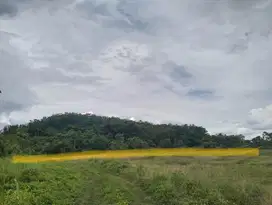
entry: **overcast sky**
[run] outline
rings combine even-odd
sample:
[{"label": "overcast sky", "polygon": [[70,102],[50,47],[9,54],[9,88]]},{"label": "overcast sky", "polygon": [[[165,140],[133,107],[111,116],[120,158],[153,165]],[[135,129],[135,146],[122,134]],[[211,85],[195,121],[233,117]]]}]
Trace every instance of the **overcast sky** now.
[{"label": "overcast sky", "polygon": [[22,123],[32,119],[62,112],[83,112],[92,111],[96,114],[126,117],[133,117],[137,120],[146,120],[154,122],[191,123],[205,127],[210,133],[219,132],[243,134],[250,137],[265,130],[272,131],[272,20],[272,4],[270,0],[223,0],[219,1],[197,0],[32,0],[0,0],[0,88],[2,92],[0,100],[0,125],[7,123]]}]

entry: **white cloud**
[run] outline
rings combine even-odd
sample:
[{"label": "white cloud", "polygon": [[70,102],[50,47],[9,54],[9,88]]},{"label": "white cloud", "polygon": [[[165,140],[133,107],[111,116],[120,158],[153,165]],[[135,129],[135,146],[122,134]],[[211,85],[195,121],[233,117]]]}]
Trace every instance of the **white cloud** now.
[{"label": "white cloud", "polygon": [[272,104],[269,105],[263,108],[252,109],[249,114],[249,116],[247,122],[247,126],[255,130],[260,133],[260,132],[264,130],[268,131],[272,131]]},{"label": "white cloud", "polygon": [[[243,133],[249,136],[272,127],[268,108],[272,100],[270,91],[272,72],[270,68],[272,51],[271,28],[271,3],[267,0],[253,2],[228,0],[215,2],[180,0],[165,1],[161,0],[137,0],[133,1],[119,0],[99,0],[95,1],[85,0],[80,1],[70,0],[37,1],[31,0],[20,1],[13,0],[0,9],[0,51],[0,86],[3,91],[0,107],[0,112],[8,116],[12,122],[22,122],[54,113],[67,111],[86,112],[90,110],[97,114],[125,116],[156,122],[192,123],[206,127],[211,132]],[[263,111],[255,111],[257,107],[262,107]]]}]

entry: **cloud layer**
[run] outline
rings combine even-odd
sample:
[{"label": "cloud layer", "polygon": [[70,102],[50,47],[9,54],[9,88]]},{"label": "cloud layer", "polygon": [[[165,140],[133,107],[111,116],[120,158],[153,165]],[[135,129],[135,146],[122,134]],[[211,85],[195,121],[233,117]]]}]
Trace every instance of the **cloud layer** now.
[{"label": "cloud layer", "polygon": [[251,136],[265,130],[272,130],[271,109],[272,71],[270,67],[272,60],[271,17],[272,3],[267,0],[257,1],[238,1],[230,0],[212,1],[168,0],[53,0],[49,1],[35,0],[0,0],[0,87],[2,91],[0,109],[2,123],[17,123],[55,113],[68,111],[85,112],[91,110],[97,114],[125,116],[157,122],[192,123],[206,127],[210,132],[242,133]]}]

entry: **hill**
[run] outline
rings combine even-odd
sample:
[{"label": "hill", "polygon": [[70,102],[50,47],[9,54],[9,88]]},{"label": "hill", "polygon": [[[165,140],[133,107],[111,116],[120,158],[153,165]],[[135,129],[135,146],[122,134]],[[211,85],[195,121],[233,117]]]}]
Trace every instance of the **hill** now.
[{"label": "hill", "polygon": [[160,147],[164,148],[181,147],[260,147],[267,148],[272,147],[272,133],[264,132],[263,136],[259,136],[247,141],[243,135],[228,135],[222,134],[210,135],[205,128],[194,125],[183,125],[163,124],[157,125],[142,121],[138,122],[112,117],[108,117],[92,115],[85,115],[73,113],[65,113],[63,114],[58,114],[38,120],[31,121],[30,123],[23,125],[14,125],[5,127],[0,135],[0,152],[1,156],[13,154],[30,154],[57,153],[89,150],[124,149],[145,148]]}]

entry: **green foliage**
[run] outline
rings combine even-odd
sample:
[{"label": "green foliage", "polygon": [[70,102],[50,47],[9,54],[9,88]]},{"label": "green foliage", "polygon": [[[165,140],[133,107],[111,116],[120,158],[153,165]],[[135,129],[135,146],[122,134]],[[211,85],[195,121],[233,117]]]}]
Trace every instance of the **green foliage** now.
[{"label": "green foliage", "polygon": [[39,120],[35,120],[25,125],[15,125],[5,127],[0,137],[0,156],[4,156],[12,154],[34,154],[71,152],[89,150],[124,149],[161,147],[165,148],[180,147],[261,147],[268,148],[272,147],[272,134],[265,132],[263,136],[259,136],[250,140],[245,140],[243,135],[227,135],[221,134],[213,135],[209,135],[203,127],[192,125],[179,125],[165,124],[157,125],[146,122],[137,122],[111,117],[107,117],[91,115],[90,116],[72,113],[67,113],[63,114],[59,114]]}]

